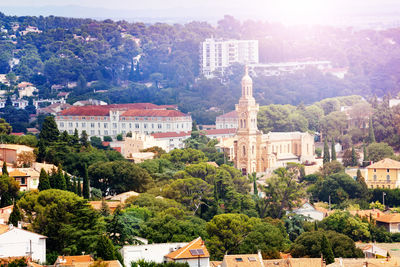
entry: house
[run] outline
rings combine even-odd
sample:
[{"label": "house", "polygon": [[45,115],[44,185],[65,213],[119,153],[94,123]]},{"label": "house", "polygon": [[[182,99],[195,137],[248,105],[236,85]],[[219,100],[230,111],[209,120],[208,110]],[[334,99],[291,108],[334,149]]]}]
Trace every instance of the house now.
[{"label": "house", "polygon": [[11,205],[1,208],[0,209],[0,225],[3,224],[8,223],[11,212],[12,214],[13,209],[13,205]]},{"label": "house", "polygon": [[186,263],[191,267],[209,267],[209,260],[210,256],[208,252],[204,242],[201,237],[199,237],[192,241],[187,245],[170,253],[165,256],[167,262]]},{"label": "house", "polygon": [[78,256],[59,256],[54,264],[54,266],[73,266],[73,264],[77,263],[81,263],[94,262],[94,260],[91,255],[80,255]]},{"label": "house", "polygon": [[300,208],[293,210],[293,213],[297,214],[302,215],[309,218],[311,222],[312,221],[322,221],[325,216],[324,212],[318,210],[314,208],[314,206],[308,202],[305,202]]},{"label": "house", "polygon": [[99,105],[107,105],[107,103],[103,101],[94,99],[90,99],[88,100],[75,101],[77,102],[73,103],[73,106],[83,106],[96,105],[94,106]]},{"label": "house", "polygon": [[56,115],[57,113],[67,109],[73,106],[69,105],[71,104],[63,103],[54,103],[48,106],[43,108],[39,108],[37,111],[38,114],[49,114]]},{"label": "house", "polygon": [[362,248],[361,248],[365,256],[365,258],[376,258],[378,257],[382,258],[386,258],[388,254],[388,251],[382,248],[381,248],[374,244],[369,244]]},{"label": "house", "polygon": [[112,196],[110,196],[106,197],[107,200],[116,201],[120,201],[118,202],[124,203],[128,198],[133,197],[138,197],[140,194],[134,191],[128,191],[130,192],[126,192]]},{"label": "house", "polygon": [[131,262],[135,262],[141,260],[149,261],[153,261],[157,263],[162,263],[166,261],[164,256],[185,246],[189,244],[186,242],[179,243],[162,243],[156,244],[134,245],[128,245],[124,246],[119,250],[124,260],[125,266],[131,266]]},{"label": "house", "polygon": [[367,172],[368,174],[365,180],[368,187],[372,189],[375,188],[381,188],[394,189],[400,187],[400,162],[393,160],[389,158],[386,158],[373,164],[367,167]]},{"label": "house", "polygon": [[157,139],[151,135],[147,135],[133,132],[131,137],[125,137],[124,141],[117,141],[109,143],[111,148],[117,147],[121,147],[121,154],[126,158],[132,158],[133,154],[142,152],[141,150],[156,146],[161,148],[166,151],[169,151],[169,141],[165,139]]},{"label": "house", "polygon": [[25,257],[30,256],[32,260],[42,263],[46,262],[46,239],[47,237],[28,231],[15,227],[12,225],[0,225],[0,258],[9,257]]},{"label": "house", "polygon": [[34,149],[30,147],[24,145],[8,144],[0,144],[0,159],[1,161],[5,161],[8,163],[17,163],[18,161],[18,155],[19,155],[24,152],[25,153],[33,153]]},{"label": "house", "polygon": [[167,142],[167,149],[164,149],[168,152],[176,148],[184,148],[184,141],[189,138],[191,137],[191,131],[183,131],[181,132],[174,132],[154,133],[150,135],[154,137],[155,141],[156,140],[159,142]]},{"label": "house", "polygon": [[21,98],[25,96],[28,97],[32,97],[36,91],[37,93],[38,91],[38,90],[32,83],[26,82],[22,82],[18,84],[18,90],[19,98]]},{"label": "house", "polygon": [[321,258],[288,258],[286,259],[281,259],[265,260],[263,261],[264,265],[262,266],[267,267],[274,267],[278,266],[283,267],[323,267],[325,266]]},{"label": "house", "polygon": [[400,214],[398,213],[395,213],[391,214],[386,214],[377,218],[376,221],[377,226],[383,226],[388,232],[392,233],[396,233],[400,232]]}]

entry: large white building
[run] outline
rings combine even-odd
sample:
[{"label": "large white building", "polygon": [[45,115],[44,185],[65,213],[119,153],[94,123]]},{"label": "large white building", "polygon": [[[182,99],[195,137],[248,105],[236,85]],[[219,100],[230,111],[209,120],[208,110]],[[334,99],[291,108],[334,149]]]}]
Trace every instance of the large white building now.
[{"label": "large white building", "polygon": [[11,225],[0,225],[0,258],[11,257],[26,257],[31,256],[32,260],[37,261],[40,263],[46,263],[46,239],[47,237],[31,232],[15,227]]},{"label": "large white building", "polygon": [[114,137],[120,134],[126,135],[129,132],[144,134],[190,131],[192,128],[192,120],[191,116],[176,110],[174,106],[160,106],[149,103],[134,103],[130,104],[119,104],[95,106],[75,106],[59,112],[55,118],[59,131],[66,131],[70,134],[73,134],[76,128],[80,135],[84,129],[89,136],[99,136],[97,137],[110,136]]},{"label": "large white building", "polygon": [[213,76],[213,72],[216,71],[223,73],[224,69],[229,66],[233,63],[250,64],[254,64],[259,62],[258,44],[258,40],[222,40],[210,38],[201,43],[200,59],[201,69],[204,76],[208,78]]},{"label": "large white building", "polygon": [[[286,74],[294,73],[298,71],[304,70],[310,67],[315,68],[321,71],[328,72],[332,72],[332,65],[330,61],[294,61],[290,62],[265,63],[248,64],[249,73],[253,76],[280,76]],[[337,72],[333,72],[334,75]]]}]

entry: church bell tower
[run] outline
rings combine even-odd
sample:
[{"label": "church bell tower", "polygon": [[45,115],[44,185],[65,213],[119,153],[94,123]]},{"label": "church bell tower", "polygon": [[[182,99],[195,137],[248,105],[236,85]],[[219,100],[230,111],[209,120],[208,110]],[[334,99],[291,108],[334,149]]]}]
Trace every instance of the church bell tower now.
[{"label": "church bell tower", "polygon": [[253,96],[253,83],[251,78],[248,73],[248,68],[246,66],[244,75],[241,82],[242,88],[242,94],[235,108],[237,112],[238,116],[237,147],[236,145],[237,155],[235,162],[236,167],[242,170],[243,175],[257,171],[257,137],[258,133],[257,122],[257,115],[259,110],[259,106],[256,102]]}]

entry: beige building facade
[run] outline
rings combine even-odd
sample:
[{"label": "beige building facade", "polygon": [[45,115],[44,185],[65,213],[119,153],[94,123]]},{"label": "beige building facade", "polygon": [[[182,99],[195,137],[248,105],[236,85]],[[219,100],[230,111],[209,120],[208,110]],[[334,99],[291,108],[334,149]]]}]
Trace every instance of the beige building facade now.
[{"label": "beige building facade", "polygon": [[301,163],[314,161],[314,150],[315,152],[314,138],[311,134],[298,132],[272,132],[265,134],[258,130],[257,125],[257,117],[259,106],[256,102],[253,96],[253,84],[246,67],[246,72],[242,80],[242,95],[235,109],[238,116],[238,129],[235,137],[227,138],[222,139],[219,145],[220,150],[225,151],[228,155],[229,159],[233,161],[236,167],[241,170],[243,174],[258,172],[256,173],[266,172],[267,170],[285,166],[289,162],[294,162]]}]

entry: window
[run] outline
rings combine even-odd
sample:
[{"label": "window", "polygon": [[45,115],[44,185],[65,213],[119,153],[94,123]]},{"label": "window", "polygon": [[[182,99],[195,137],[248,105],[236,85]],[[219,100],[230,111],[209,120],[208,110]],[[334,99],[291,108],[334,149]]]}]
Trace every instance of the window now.
[{"label": "window", "polygon": [[112,131],[113,135],[116,135],[117,134],[116,130],[114,130]]},{"label": "window", "polygon": [[71,122],[69,123],[68,124],[69,127],[73,127],[73,123]]},{"label": "window", "polygon": [[170,129],[170,124],[167,124],[167,129]]},{"label": "window", "polygon": [[83,128],[86,127],[86,123],[84,122],[81,123],[81,124]]},{"label": "window", "polygon": [[154,129],[154,124],[152,122],[151,127],[152,125],[152,129]]},{"label": "window", "polygon": [[90,132],[91,135],[94,135],[95,133],[94,129],[93,131],[92,129]]},{"label": "window", "polygon": [[376,169],[374,169],[374,172],[376,172]]},{"label": "window", "polygon": [[104,130],[104,135],[108,135],[108,130]]},{"label": "window", "polygon": [[26,178],[25,177],[21,177],[21,185],[26,185]]},{"label": "window", "polygon": [[74,132],[72,130],[68,130],[68,133],[71,134]]},{"label": "window", "polygon": [[389,183],[390,181],[390,175],[387,175],[386,178]]},{"label": "window", "polygon": [[147,129],[147,124],[144,124],[144,128]]},{"label": "window", "polygon": [[125,129],[125,123],[122,123],[122,128]]},{"label": "window", "polygon": [[389,173],[389,169],[387,169],[388,174]]},{"label": "window", "polygon": [[101,126],[101,123],[98,123],[98,128],[102,127]]},{"label": "window", "polygon": [[107,125],[109,124],[105,123],[104,124],[104,128],[107,128]]},{"label": "window", "polygon": [[243,150],[242,153],[244,157],[246,154],[246,148],[243,144]]},{"label": "window", "polygon": [[377,179],[377,176],[375,174],[373,177],[374,181],[378,180]]},{"label": "window", "polygon": [[158,124],[158,129],[161,129],[162,128],[162,124]]},{"label": "window", "polygon": [[134,127],[138,129],[139,128],[139,124],[137,122],[135,125],[136,126]]},{"label": "window", "polygon": [[80,127],[79,126],[78,122],[75,123],[76,128]]},{"label": "window", "polygon": [[60,122],[60,127],[64,127],[64,123],[62,122]]},{"label": "window", "polygon": [[92,129],[93,128],[95,127],[95,123],[91,123],[90,125]]},{"label": "window", "polygon": [[117,127],[117,123],[113,123],[113,128],[116,129]]}]

